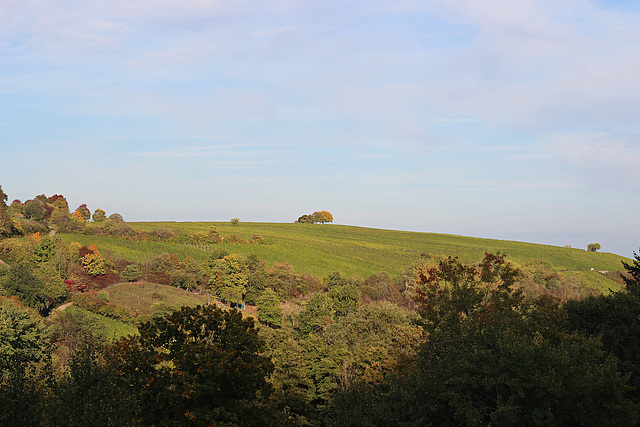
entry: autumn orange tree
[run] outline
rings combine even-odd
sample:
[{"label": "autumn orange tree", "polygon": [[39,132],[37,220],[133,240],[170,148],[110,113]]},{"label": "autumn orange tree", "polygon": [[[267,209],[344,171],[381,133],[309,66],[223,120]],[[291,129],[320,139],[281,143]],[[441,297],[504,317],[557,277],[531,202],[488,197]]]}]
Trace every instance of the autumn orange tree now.
[{"label": "autumn orange tree", "polygon": [[106,270],[105,262],[96,245],[91,243],[88,248],[84,247],[80,249],[80,260],[82,264],[84,271],[88,274],[94,276],[98,275],[105,274]]},{"label": "autumn orange tree", "polygon": [[312,214],[308,215],[303,215],[297,219],[297,223],[326,223],[333,222],[333,217],[331,213],[327,211],[317,211]]},{"label": "autumn orange tree", "polygon": [[327,211],[317,211],[312,214],[312,217],[315,223],[326,223],[333,222],[333,217],[331,213]]},{"label": "autumn orange tree", "polygon": [[91,217],[91,213],[86,204],[81,204],[76,210],[81,218],[85,221],[87,221],[92,218]]}]

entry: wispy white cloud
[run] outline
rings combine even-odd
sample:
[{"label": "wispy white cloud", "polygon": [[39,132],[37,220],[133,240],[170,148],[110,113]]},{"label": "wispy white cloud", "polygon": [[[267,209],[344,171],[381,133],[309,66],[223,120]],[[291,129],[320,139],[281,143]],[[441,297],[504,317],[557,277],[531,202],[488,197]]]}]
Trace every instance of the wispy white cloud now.
[{"label": "wispy white cloud", "polygon": [[[640,109],[640,7],[597,0],[544,1],[540,0],[405,0],[389,1],[343,0],[316,1],[128,0],[69,2],[58,0],[7,0],[0,3],[2,125],[0,172],[15,176],[6,188],[25,180],[23,171],[39,170],[31,179],[52,176],[62,185],[94,194],[96,189],[78,181],[73,165],[90,162],[102,176],[121,177],[100,185],[100,193],[126,187],[142,218],[144,209],[168,209],[154,204],[157,183],[181,195],[181,204],[188,204],[192,194],[212,192],[219,204],[200,207],[226,216],[251,214],[251,201],[258,201],[266,217],[290,217],[284,210],[314,201],[337,204],[331,210],[355,213],[343,221],[357,223],[367,209],[368,225],[386,226],[393,217],[412,230],[436,226],[453,232],[461,224],[478,230],[554,226],[594,229],[607,214],[616,224],[625,222],[621,214],[600,210],[571,223],[579,212],[605,198],[608,206],[618,206],[622,191],[636,191],[640,188],[637,113]],[[247,212],[224,213],[235,205],[245,207]],[[189,219],[172,211],[166,218]],[[110,204],[122,195],[113,193]]]},{"label": "wispy white cloud", "polygon": [[547,149],[561,161],[557,165],[566,168],[564,172],[569,175],[592,187],[633,194],[640,192],[640,134],[599,133],[601,134],[578,134],[556,135],[547,140]]}]

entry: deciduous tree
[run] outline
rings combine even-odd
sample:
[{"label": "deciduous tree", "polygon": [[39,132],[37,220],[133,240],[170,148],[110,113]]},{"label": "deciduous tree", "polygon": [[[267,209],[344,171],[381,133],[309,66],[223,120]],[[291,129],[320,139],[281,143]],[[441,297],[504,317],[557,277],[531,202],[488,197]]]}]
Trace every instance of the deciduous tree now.
[{"label": "deciduous tree", "polygon": [[325,223],[333,222],[333,217],[331,213],[327,211],[316,211],[311,215],[313,219],[314,222],[320,223],[324,224]]},{"label": "deciduous tree", "polygon": [[[210,284],[218,296],[224,301],[237,305],[243,304],[243,299],[246,292],[246,286],[248,282],[248,273],[245,260],[239,256],[234,254],[230,254],[219,260],[213,260],[211,264],[212,275]],[[222,275],[217,275],[218,271]]]},{"label": "deciduous tree", "polygon": [[95,210],[93,214],[92,219],[95,222],[102,222],[106,221],[107,218],[106,213],[104,210],[98,208],[98,209]]},{"label": "deciduous tree", "polygon": [[298,315],[297,319],[299,323],[299,331],[302,336],[307,336],[312,333],[322,333],[325,327],[332,322],[333,315],[332,302],[328,295],[325,293],[317,293],[312,295],[304,308]]},{"label": "deciduous tree", "polygon": [[81,248],[81,252],[80,261],[82,265],[84,271],[88,274],[93,276],[105,274],[106,272],[106,267],[105,262],[102,256],[98,250],[95,244],[91,244],[88,248],[86,247]]},{"label": "deciduous tree", "polygon": [[139,329],[141,335],[123,339],[110,349],[107,356],[108,363],[128,387],[137,403],[136,420],[143,425],[272,425],[274,418],[266,408],[264,398],[269,397],[270,387],[265,378],[273,371],[273,365],[269,359],[262,355],[263,344],[256,331],[252,318],[243,319],[238,310],[225,311],[213,306],[184,307],[168,315],[142,324]]},{"label": "deciduous tree", "polygon": [[32,219],[38,221],[42,221],[46,215],[46,211],[44,203],[38,199],[33,199],[26,202],[24,209],[24,214],[26,219]]},{"label": "deciduous tree", "polygon": [[335,408],[340,420],[372,419],[374,425],[523,425],[544,424],[567,425],[636,425],[638,405],[628,399],[626,379],[621,376],[615,359],[601,350],[599,341],[576,333],[568,334],[562,330],[562,313],[556,300],[546,297],[527,301],[513,285],[519,272],[500,255],[488,254],[479,265],[465,265],[451,258],[423,270],[417,280],[417,298],[428,334],[419,353],[417,369],[410,375],[393,382],[390,388],[355,388],[348,406]]},{"label": "deciduous tree", "polygon": [[80,215],[84,221],[87,221],[91,219],[91,213],[86,204],[81,204],[76,210],[77,213],[78,211]]},{"label": "deciduous tree", "polygon": [[314,221],[311,215],[309,215],[305,214],[298,218],[297,222],[300,223],[313,223]]},{"label": "deciduous tree", "polygon": [[344,316],[357,310],[360,304],[360,290],[354,283],[347,283],[349,284],[334,286],[330,288],[328,294],[331,300],[333,310],[336,316]]},{"label": "deciduous tree", "polygon": [[324,223],[333,222],[333,217],[331,213],[327,211],[317,211],[312,214],[307,215],[303,215],[295,222],[302,223]]},{"label": "deciduous tree", "polygon": [[0,374],[18,365],[22,365],[32,362],[37,362],[46,358],[51,350],[51,346],[42,320],[34,313],[9,298],[0,297]]},{"label": "deciduous tree", "polygon": [[282,325],[283,311],[276,293],[272,289],[268,288],[262,292],[257,301],[258,315],[260,321],[271,326],[279,327]]},{"label": "deciduous tree", "polygon": [[109,215],[108,220],[110,220],[116,222],[123,222],[124,220],[121,214],[117,213],[112,213],[114,214]]},{"label": "deciduous tree", "polygon": [[15,295],[21,298],[22,303],[43,313],[47,313],[52,305],[53,301],[46,293],[44,289],[45,288],[44,281],[38,275],[34,274],[33,269],[29,263],[24,261],[11,268],[7,274],[1,279],[0,283],[9,295]]},{"label": "deciduous tree", "polygon": [[100,346],[90,343],[84,343],[75,350],[67,371],[57,379],[55,400],[52,404],[48,415],[53,425],[78,426],[100,426],[131,425],[135,412],[135,400],[123,393],[123,386],[113,371],[106,368],[104,363]]},{"label": "deciduous tree", "polygon": [[50,373],[50,363],[51,345],[43,323],[39,317],[11,299],[0,297],[0,425],[7,426],[20,426],[41,425],[44,413],[44,402],[46,398],[44,377],[43,373]]},{"label": "deciduous tree", "polygon": [[620,359],[620,367],[623,373],[630,375],[631,384],[634,388],[632,395],[635,402],[640,404],[640,256],[634,252],[634,262],[630,264],[622,262],[629,276],[623,276],[628,289],[618,292],[613,292],[607,295],[591,296],[582,300],[568,301],[563,307],[567,313],[567,323],[569,330],[585,333],[590,336],[600,337],[605,350],[609,351]]},{"label": "deciduous tree", "polygon": [[601,245],[598,243],[591,243],[587,245],[587,251],[592,252],[596,252],[601,249]]},{"label": "deciduous tree", "polygon": [[16,220],[12,216],[7,208],[6,202],[9,197],[2,191],[2,187],[0,185],[0,237],[9,237],[21,234],[19,227]]}]

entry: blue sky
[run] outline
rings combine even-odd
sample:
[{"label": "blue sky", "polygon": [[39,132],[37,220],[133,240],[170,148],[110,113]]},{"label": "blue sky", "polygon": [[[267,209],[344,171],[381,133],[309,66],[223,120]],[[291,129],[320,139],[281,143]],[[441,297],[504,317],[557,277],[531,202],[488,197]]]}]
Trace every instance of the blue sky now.
[{"label": "blue sky", "polygon": [[640,8],[637,1],[434,0],[356,1],[112,0],[108,1],[6,0],[0,4],[0,184],[11,199],[28,199],[38,194],[64,194],[74,208],[80,204],[122,214],[126,220],[168,220],[290,222],[305,213],[328,209],[339,224],[518,240],[586,248],[587,243],[600,242],[604,251],[629,256],[640,247]]}]

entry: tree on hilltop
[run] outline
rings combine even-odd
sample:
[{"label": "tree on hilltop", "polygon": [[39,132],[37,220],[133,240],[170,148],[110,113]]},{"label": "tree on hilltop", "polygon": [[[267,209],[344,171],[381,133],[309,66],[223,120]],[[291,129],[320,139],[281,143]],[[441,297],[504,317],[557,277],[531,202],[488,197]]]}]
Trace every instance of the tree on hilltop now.
[{"label": "tree on hilltop", "polygon": [[587,245],[587,251],[590,252],[596,252],[601,249],[601,245],[598,243],[591,243]]},{"label": "tree on hilltop", "polygon": [[303,215],[298,218],[297,223],[326,223],[333,222],[333,217],[331,213],[327,211],[317,211],[312,214],[307,215],[307,214]]},{"label": "tree on hilltop", "polygon": [[25,204],[24,211],[25,218],[30,219],[37,221],[41,221],[45,218],[46,212],[45,205],[41,200],[37,199],[27,201]]},{"label": "tree on hilltop", "polygon": [[95,210],[93,214],[92,219],[95,222],[102,222],[106,221],[107,218],[106,213],[105,211],[99,208]]},{"label": "tree on hilltop", "polygon": [[309,215],[305,214],[298,218],[297,222],[300,223],[312,223],[314,222],[312,217]]},{"label": "tree on hilltop", "polygon": [[331,213],[327,211],[317,211],[312,214],[312,217],[316,223],[323,223],[321,224],[333,222],[333,217]]},{"label": "tree on hilltop", "polygon": [[81,204],[76,210],[84,221],[88,221],[91,217],[91,213],[86,204]]}]

